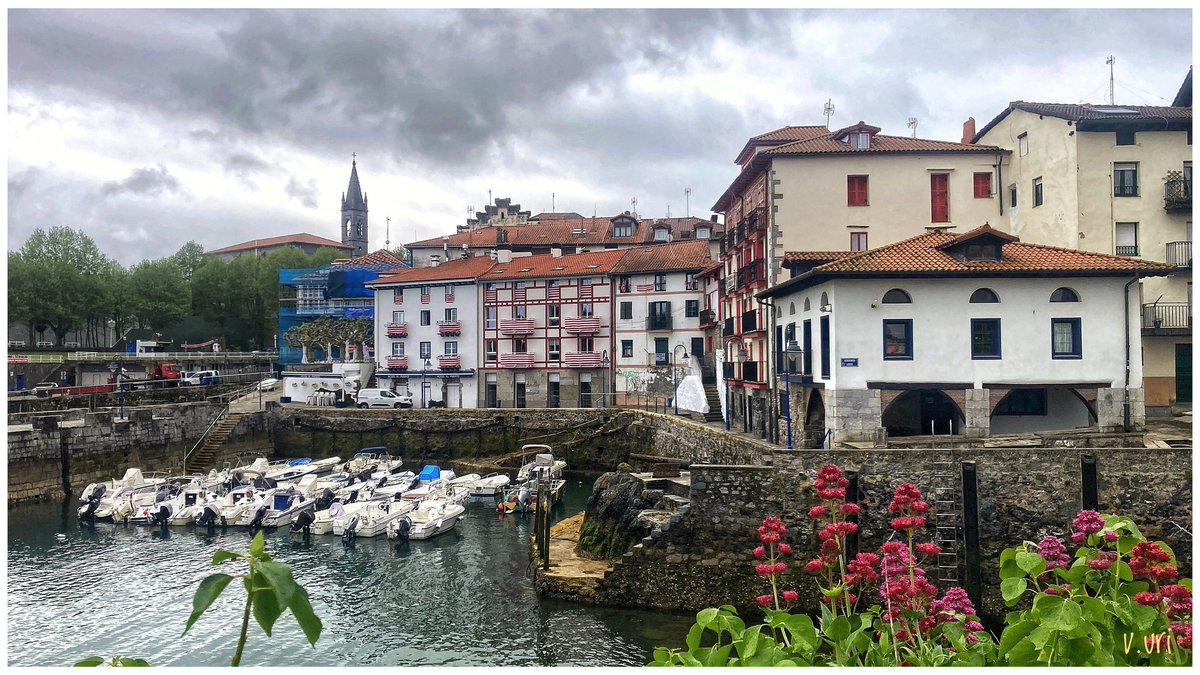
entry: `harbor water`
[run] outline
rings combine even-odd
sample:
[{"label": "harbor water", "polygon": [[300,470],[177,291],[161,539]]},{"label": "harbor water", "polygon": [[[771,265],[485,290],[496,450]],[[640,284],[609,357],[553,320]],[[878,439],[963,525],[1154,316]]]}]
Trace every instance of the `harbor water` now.
[{"label": "harbor water", "polygon": [[[453,532],[427,541],[391,542],[384,537],[344,543],[340,537],[292,535],[286,528],[266,531],[267,553],[290,566],[298,582],[305,587],[325,628],[315,648],[309,647],[290,612],[283,615],[268,638],[252,620],[242,665],[298,666],[639,666],[648,663],[655,646],[681,646],[692,617],[578,605],[536,598],[528,549],[534,517],[497,514],[489,504],[474,504]],[[72,503],[11,508],[8,523],[8,666],[66,666],[89,656],[141,658],[156,666],[228,666],[237,642],[245,596],[239,582],[232,583],[186,636],[181,637],[198,583],[212,572],[243,573],[226,564],[219,569],[209,566],[214,550],[247,550],[251,538],[245,529],[147,528],[106,524],[80,525]],[[582,511],[590,490],[590,481],[570,479],[558,519]]]}]

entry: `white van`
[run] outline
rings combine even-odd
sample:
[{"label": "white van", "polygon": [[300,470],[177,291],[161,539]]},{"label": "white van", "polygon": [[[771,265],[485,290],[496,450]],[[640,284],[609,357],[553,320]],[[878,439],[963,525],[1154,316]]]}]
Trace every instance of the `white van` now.
[{"label": "white van", "polygon": [[388,389],[368,388],[360,390],[356,396],[356,404],[358,408],[378,407],[393,408],[411,408],[413,404],[411,394],[398,394]]},{"label": "white van", "polygon": [[216,384],[219,380],[218,372],[214,370],[205,370],[203,371],[194,371],[184,372],[181,378],[181,384],[195,386],[203,384]]}]

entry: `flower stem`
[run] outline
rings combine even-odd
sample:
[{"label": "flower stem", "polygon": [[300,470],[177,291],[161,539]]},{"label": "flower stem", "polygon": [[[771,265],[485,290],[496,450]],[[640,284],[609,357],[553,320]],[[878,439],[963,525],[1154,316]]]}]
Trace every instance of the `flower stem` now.
[{"label": "flower stem", "polygon": [[253,566],[251,566],[248,577],[250,581],[245,605],[239,640],[231,662],[231,667],[238,667],[242,656],[248,633],[248,625],[250,617],[252,604],[253,584]]}]

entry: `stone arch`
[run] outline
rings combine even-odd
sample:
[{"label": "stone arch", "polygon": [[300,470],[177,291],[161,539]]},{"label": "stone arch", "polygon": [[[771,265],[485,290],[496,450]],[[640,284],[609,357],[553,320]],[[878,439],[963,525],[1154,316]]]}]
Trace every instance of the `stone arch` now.
[{"label": "stone arch", "polygon": [[955,434],[960,435],[965,424],[965,416],[959,403],[944,391],[939,389],[914,389],[898,394],[885,408],[881,416],[881,425],[886,427],[889,437],[929,435],[932,431],[935,435]]},{"label": "stone arch", "polygon": [[805,407],[804,424],[804,433],[807,447],[814,448],[819,448],[824,440],[825,426],[825,408],[820,388],[809,390]]}]

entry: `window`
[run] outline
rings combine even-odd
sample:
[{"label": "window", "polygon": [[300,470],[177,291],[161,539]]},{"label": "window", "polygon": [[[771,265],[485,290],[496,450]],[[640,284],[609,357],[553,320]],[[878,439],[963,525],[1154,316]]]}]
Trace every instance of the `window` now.
[{"label": "window", "polygon": [[1072,289],[1065,287],[1060,287],[1053,292],[1050,298],[1050,302],[1079,302],[1079,298],[1076,292]]},{"label": "window", "polygon": [[432,354],[431,349],[431,342],[425,341],[420,342],[420,359],[430,359]]},{"label": "window", "polygon": [[711,235],[711,231],[710,228],[703,226],[695,228],[695,239],[709,239]]},{"label": "window", "polygon": [[1114,163],[1114,196],[1119,197],[1138,197],[1137,178],[1138,163]]},{"label": "window", "polygon": [[1052,359],[1077,359],[1082,357],[1081,346],[1081,318],[1057,318],[1051,320],[1052,328]]},{"label": "window", "polygon": [[515,388],[514,395],[515,400],[514,407],[519,408],[526,408],[526,375],[523,373],[517,373],[514,378],[514,384]]},{"label": "window", "polygon": [[513,347],[512,348],[513,353],[523,354],[528,353],[528,341],[524,338],[513,338],[512,343]]},{"label": "window", "polygon": [[593,303],[579,303],[579,318],[589,318],[593,316]]},{"label": "window", "polygon": [[1024,156],[1028,155],[1029,150],[1028,139],[1028,133],[1023,133],[1018,136],[1019,156]]},{"label": "window", "polygon": [[457,308],[446,308],[444,312],[446,322],[447,321],[457,321],[458,319]]},{"label": "window", "polygon": [[632,302],[620,302],[620,319],[624,320],[628,320],[632,319]]},{"label": "window", "polygon": [[634,228],[632,224],[626,223],[623,223],[614,225],[613,234],[614,237],[632,237],[634,232]]},{"label": "window", "polygon": [[457,341],[445,341],[444,346],[443,354],[447,356],[454,356],[458,354],[458,346]]},{"label": "window", "polygon": [[666,274],[655,274],[654,279],[654,291],[659,292],[666,291]]},{"label": "window", "polygon": [[497,340],[493,339],[484,340],[485,354],[485,361],[490,362],[497,362]]},{"label": "window", "polygon": [[685,303],[685,316],[689,318],[694,318],[699,317],[699,300],[687,300]]},{"label": "window", "polygon": [[847,206],[869,206],[869,183],[868,176],[864,175],[847,176]]},{"label": "window", "polygon": [[513,307],[513,319],[525,319],[527,314],[525,305],[517,305]]},{"label": "window", "polygon": [[[556,288],[561,286],[561,280],[557,279],[550,279],[547,283],[547,287],[552,288]],[[557,269],[566,269],[564,268],[558,267]]]},{"label": "window", "polygon": [[1033,180],[1032,188],[1033,200],[1033,206],[1036,207],[1043,205],[1044,201],[1042,177],[1038,177]]},{"label": "window", "polygon": [[430,310],[420,310],[420,326],[429,326],[431,323],[431,314]]},{"label": "window", "polygon": [[561,342],[559,338],[550,338],[548,341],[548,357],[550,361],[557,361],[561,360]]},{"label": "window", "polygon": [[992,194],[991,184],[992,176],[991,172],[977,172],[973,174],[974,198],[990,198]]},{"label": "window", "polygon": [[949,213],[948,174],[931,174],[931,222],[937,223],[950,222]]},{"label": "window", "polygon": [[485,328],[490,329],[495,329],[497,326],[497,307],[485,307]]},{"label": "window", "polygon": [[393,342],[392,345],[391,352],[392,356],[405,356],[405,342]]},{"label": "window", "polygon": [[667,241],[669,231],[664,228],[656,228],[654,231],[654,241],[663,242]]},{"label": "window", "polygon": [[1046,389],[1040,388],[1014,389],[998,403],[994,411],[993,415],[1018,416],[1025,416],[1036,415],[1043,416],[1047,414],[1047,394]]},{"label": "window", "polygon": [[[527,282],[522,281],[518,281],[513,283],[513,288],[518,290],[522,290],[527,288]],[[528,268],[530,272],[532,268]]]},{"label": "window", "polygon": [[853,133],[848,135],[847,142],[852,149],[869,149],[870,135],[867,133]]},{"label": "window", "polygon": [[559,373],[549,373],[547,387],[547,407],[552,408],[556,408],[560,407],[560,377]]},{"label": "window", "polygon": [[453,286],[444,286],[444,296],[446,301],[449,302],[453,301],[455,295]]},{"label": "window", "polygon": [[621,340],[621,356],[625,358],[629,358],[633,356],[633,340]]},{"label": "window", "polygon": [[883,320],[883,359],[888,360],[909,360],[913,359],[912,338],[912,331],[913,323],[911,319],[901,320]]},{"label": "window", "polygon": [[1139,254],[1138,249],[1138,223],[1134,222],[1118,222],[1115,226],[1115,254],[1121,256],[1136,256]]},{"label": "window", "polygon": [[998,303],[999,301],[998,297],[995,292],[990,289],[985,288],[981,288],[973,292],[969,301],[971,303]]},{"label": "window", "polygon": [[884,294],[882,301],[885,304],[909,304],[913,301],[910,296],[906,291],[896,288],[898,289],[891,289]]},{"label": "window", "polygon": [[963,252],[965,261],[1000,261],[1000,247],[993,243],[980,244],[978,243],[968,243]]},{"label": "window", "polygon": [[424,296],[428,296],[430,293],[429,287],[427,286],[421,286],[420,289],[420,295]]},{"label": "window", "polygon": [[685,290],[699,290],[699,283],[695,278],[695,274],[688,272],[685,276]]},{"label": "window", "polygon": [[593,338],[589,337],[582,337],[578,339],[579,351],[585,353],[592,352],[594,344],[593,342]]},{"label": "window", "polygon": [[1018,204],[1018,193],[1016,184],[1012,184],[1009,189],[1010,193],[1010,208],[1017,208]]},{"label": "window", "polygon": [[561,310],[560,305],[554,304],[547,306],[548,326],[552,327],[559,326],[560,322],[560,312]]},{"label": "window", "polygon": [[592,278],[588,277],[580,278],[579,286],[591,286],[594,282]]},{"label": "window", "polygon": [[667,361],[666,357],[668,353],[668,338],[656,337],[654,340],[654,352],[656,356],[656,363],[664,363]]},{"label": "window", "polygon": [[1000,319],[971,319],[971,349],[972,359],[999,359],[1001,355]]},{"label": "window", "polygon": [[497,393],[497,374],[485,374],[485,407],[494,408],[498,406]]},{"label": "window", "polygon": [[850,251],[864,251],[868,250],[868,233],[864,231],[850,232]]},{"label": "window", "polygon": [[394,311],[393,313],[392,322],[396,324],[401,324],[405,323],[404,315],[404,311]]},{"label": "window", "polygon": [[398,288],[394,290],[393,295],[393,299],[394,303],[399,304],[403,303],[403,288]]},{"label": "window", "polygon": [[1117,130],[1115,134],[1116,138],[1115,144],[1119,146],[1122,145],[1136,145],[1136,132],[1133,130]]}]

